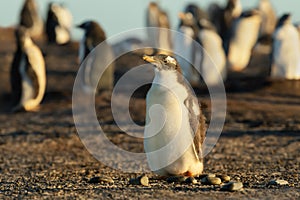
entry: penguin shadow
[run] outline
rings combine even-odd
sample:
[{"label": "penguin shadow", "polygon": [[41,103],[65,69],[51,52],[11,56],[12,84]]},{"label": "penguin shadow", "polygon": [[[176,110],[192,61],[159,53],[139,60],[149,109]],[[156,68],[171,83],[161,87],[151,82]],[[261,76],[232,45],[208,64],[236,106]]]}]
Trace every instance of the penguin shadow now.
[{"label": "penguin shadow", "polygon": [[12,113],[13,104],[11,100],[11,95],[8,93],[3,93],[0,97],[0,114],[8,114]]}]

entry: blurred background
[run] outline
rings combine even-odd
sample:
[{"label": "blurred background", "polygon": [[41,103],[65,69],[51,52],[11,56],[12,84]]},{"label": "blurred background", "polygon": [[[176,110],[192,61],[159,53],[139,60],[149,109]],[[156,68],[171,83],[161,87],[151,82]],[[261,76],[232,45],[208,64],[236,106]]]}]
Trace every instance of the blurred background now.
[{"label": "blurred background", "polygon": [[[93,19],[99,22],[104,29],[108,37],[134,28],[140,28],[145,26],[145,20],[146,8],[151,0],[131,0],[127,1],[113,0],[75,0],[45,0],[41,1],[37,1],[40,13],[45,20],[46,18],[48,2],[56,2],[63,3],[71,12],[73,16],[73,21],[74,25],[79,24],[88,19]],[[172,28],[176,29],[178,25],[178,12],[182,11],[187,4],[193,2],[205,9],[212,3],[217,2],[224,6],[226,0],[204,0],[182,1],[158,0],[159,5],[167,12],[170,18]],[[17,24],[20,11],[24,1],[17,0],[12,1],[1,1],[0,6],[0,27],[13,26]],[[276,11],[278,16],[286,12],[290,12],[293,16],[292,17],[294,22],[300,22],[299,2],[294,0],[272,0],[272,3]],[[241,0],[244,9],[256,7],[258,0]],[[77,40],[81,37],[82,33],[79,29],[73,28],[72,35],[73,40]]]}]

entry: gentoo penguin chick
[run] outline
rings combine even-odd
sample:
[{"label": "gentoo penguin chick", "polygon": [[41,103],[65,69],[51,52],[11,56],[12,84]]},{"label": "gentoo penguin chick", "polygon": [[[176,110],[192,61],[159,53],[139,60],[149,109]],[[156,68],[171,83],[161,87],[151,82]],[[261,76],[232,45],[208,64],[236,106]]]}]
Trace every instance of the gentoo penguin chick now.
[{"label": "gentoo penguin chick", "polygon": [[[114,54],[110,45],[106,41],[106,36],[104,31],[98,23],[94,21],[87,21],[76,27],[83,29],[85,33],[80,44],[79,51],[79,57],[81,64],[87,56],[88,58],[84,64],[84,75],[83,79],[85,88],[88,89],[88,88],[92,90],[97,88],[99,90],[110,90],[113,88],[114,78],[114,62],[104,71],[100,79],[98,76],[104,68],[103,63],[109,62],[109,61],[113,60]],[[101,52],[93,50],[101,43]],[[87,55],[92,54],[89,56]]]},{"label": "gentoo penguin chick", "polygon": [[259,1],[258,10],[260,11],[262,19],[260,30],[260,37],[264,37],[269,36],[271,37],[274,31],[276,26],[277,20],[276,14],[270,1],[271,0],[261,0]]},{"label": "gentoo penguin chick", "polygon": [[271,77],[277,78],[296,79],[300,79],[300,39],[299,34],[296,27],[292,24],[291,19],[291,14],[284,14],[279,20],[273,37],[274,37],[272,56],[272,60]]},{"label": "gentoo penguin chick", "polygon": [[150,2],[147,9],[146,26],[148,27],[152,27],[159,28],[161,29],[147,29],[148,38],[148,42],[151,47],[155,47],[160,49],[156,50],[160,53],[165,53],[169,54],[172,50],[172,36],[170,30],[170,25],[169,18],[166,12],[161,9],[158,5],[158,4],[154,2]]},{"label": "gentoo penguin chick", "polygon": [[[218,34],[213,24],[209,20],[203,19],[199,21],[200,30],[199,33],[199,39],[201,44],[205,51],[205,53],[203,53],[202,60],[200,68],[200,72],[205,81],[207,86],[216,86],[226,80],[227,76],[226,61],[226,57],[225,52],[223,48],[223,43],[221,38]],[[219,77],[220,74],[223,80],[222,81]]]},{"label": "gentoo penguin chick", "polygon": [[12,110],[14,112],[23,110],[28,111],[35,110],[43,99],[46,87],[46,75],[45,64],[43,56],[40,50],[32,41],[28,33],[24,27],[20,27],[16,32],[17,48],[12,65],[10,75],[11,75],[12,97],[14,106]]},{"label": "gentoo penguin chick", "polygon": [[[146,123],[144,135],[144,147],[150,169],[161,176],[183,175],[192,176],[197,176],[201,174],[203,170],[202,146],[206,131],[205,118],[201,111],[196,97],[192,95],[191,90],[187,85],[181,73],[181,69],[176,59],[170,56],[161,54],[154,56],[143,56],[144,60],[154,65],[155,76],[151,87],[147,94],[146,101]],[[152,111],[156,105],[161,106],[164,113]],[[163,124],[159,123],[164,120]],[[161,129],[157,130],[161,126]]]},{"label": "gentoo penguin chick", "polygon": [[43,23],[43,21],[38,12],[38,8],[36,3],[35,0],[25,0],[22,10],[21,9],[20,20],[19,25],[24,27],[27,28],[31,37],[38,37],[42,35],[44,30]]},{"label": "gentoo penguin chick", "polygon": [[70,32],[72,24],[72,16],[69,10],[64,7],[59,5],[55,3],[50,3],[48,9],[47,19],[46,24],[46,31],[48,38],[49,43],[65,44],[69,42],[71,37]]},{"label": "gentoo penguin chick", "polygon": [[[198,85],[200,80],[200,75],[196,69],[200,70],[202,58],[203,51],[201,47],[195,44],[200,43],[199,38],[199,28],[197,24],[197,20],[192,13],[188,12],[189,13],[179,13],[180,23],[178,28],[178,32],[182,33],[183,35],[177,33],[174,39],[174,50],[178,53],[177,60],[180,64],[184,77],[189,81],[191,85]],[[192,61],[192,63],[186,62],[188,60]],[[195,66],[191,65],[194,64]]]},{"label": "gentoo penguin chick", "polygon": [[234,71],[241,71],[246,68],[250,60],[251,54],[252,54],[252,50],[256,43],[258,38],[261,19],[259,12],[256,10],[244,11],[241,16],[237,20],[235,26],[234,24],[232,35],[230,41],[228,52],[228,60],[229,68]]}]

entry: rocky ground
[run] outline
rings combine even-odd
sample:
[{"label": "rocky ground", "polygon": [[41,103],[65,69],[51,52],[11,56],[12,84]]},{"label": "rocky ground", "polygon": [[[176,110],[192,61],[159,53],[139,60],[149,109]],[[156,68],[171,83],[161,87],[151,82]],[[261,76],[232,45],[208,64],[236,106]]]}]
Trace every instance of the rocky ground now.
[{"label": "rocky ground", "polygon": [[[221,190],[222,185],[204,185],[198,177],[197,184],[179,183],[169,183],[151,173],[145,173],[149,180],[149,186],[131,184],[130,179],[137,177],[142,174],[132,173],[125,173],[106,166],[96,159],[87,151],[77,134],[72,115],[72,89],[78,66],[76,58],[78,46],[76,42],[63,46],[48,45],[41,40],[37,42],[43,51],[47,65],[48,84],[46,94],[38,112],[9,113],[9,70],[15,47],[12,29],[0,29],[0,94],[0,159],[0,198],[26,198],[30,199],[55,198],[66,198],[129,199],[133,198],[150,199],[182,199],[186,198],[199,199],[300,199],[300,179],[299,175],[300,153],[300,81],[272,81],[256,74],[258,68],[267,71],[266,56],[259,54],[251,63],[251,67],[240,74],[230,74],[230,80],[226,83],[227,95],[227,113],[225,125],[221,136],[218,142],[211,152],[205,157],[205,174],[228,174],[233,181],[243,182],[243,190],[231,192]],[[113,122],[107,94],[96,95],[96,108],[99,118],[108,124],[105,129],[111,141],[120,147],[133,152],[143,152],[143,140],[131,138],[119,130]],[[145,101],[143,97],[146,93],[142,92],[131,99],[131,115],[134,121],[143,124],[145,113]],[[208,118],[210,114],[210,98],[205,90],[196,88],[196,93]],[[135,55],[127,55],[117,61],[117,70],[121,73],[129,62],[144,63]],[[271,180],[286,180],[288,184],[278,185]],[[102,176],[102,181],[94,178]]]}]

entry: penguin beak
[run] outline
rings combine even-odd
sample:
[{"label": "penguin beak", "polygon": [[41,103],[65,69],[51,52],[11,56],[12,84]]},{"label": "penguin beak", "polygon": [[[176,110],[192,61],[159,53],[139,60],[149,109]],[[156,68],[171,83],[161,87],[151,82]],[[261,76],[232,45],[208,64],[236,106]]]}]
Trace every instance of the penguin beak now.
[{"label": "penguin beak", "polygon": [[184,20],[185,18],[185,14],[182,12],[181,11],[178,15],[179,19]]},{"label": "penguin beak", "polygon": [[74,26],[77,28],[83,29],[83,25],[81,24]]},{"label": "penguin beak", "polygon": [[143,56],[143,60],[150,63],[154,63],[155,61],[154,57],[153,56],[149,56],[145,55]]},{"label": "penguin beak", "polygon": [[143,60],[152,64],[155,68],[156,69],[160,70],[161,68],[161,66],[158,60],[157,59],[156,60],[154,56],[150,56],[144,55],[143,58]]}]

